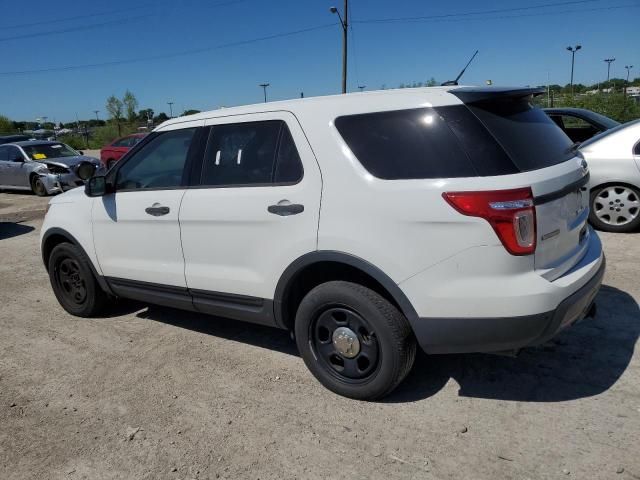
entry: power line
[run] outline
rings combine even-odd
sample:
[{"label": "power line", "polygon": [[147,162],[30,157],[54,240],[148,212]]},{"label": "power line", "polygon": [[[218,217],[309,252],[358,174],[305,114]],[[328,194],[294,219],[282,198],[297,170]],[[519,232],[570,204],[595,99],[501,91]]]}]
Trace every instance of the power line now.
[{"label": "power line", "polygon": [[[0,26],[0,30],[9,30],[56,23],[83,19],[129,12],[141,9],[158,6],[159,2],[155,2],[153,3],[147,3],[122,9],[112,10],[80,15],[65,17],[52,18],[45,20],[34,22],[19,24]],[[227,0],[208,5],[205,6],[210,7],[214,7],[230,5],[247,1],[248,0]]]},{"label": "power line", "polygon": [[0,42],[10,41],[13,40],[38,37],[53,35],[78,31],[89,30],[99,27],[110,25],[127,23],[151,16],[152,15],[139,15],[141,16],[131,17],[124,19],[120,19],[74,27],[69,27],[62,29],[45,31],[6,37],[0,37]]},{"label": "power line", "polygon": [[569,1],[543,4],[533,6],[517,7],[468,12],[454,13],[434,15],[424,16],[385,18],[373,19],[357,20],[356,23],[386,23],[412,21],[426,20],[441,19],[453,17],[458,17],[489,14],[528,10],[544,8],[580,4],[597,2],[602,0],[571,0]]},{"label": "power line", "polygon": [[40,69],[16,71],[6,71],[0,72],[1,76],[18,75],[39,74],[44,73],[102,67],[142,62],[184,56],[250,44],[262,41],[291,36],[336,26],[336,22],[330,23],[293,31],[280,33],[212,46],[159,55],[118,60],[88,64],[71,65],[59,67],[53,67]]}]

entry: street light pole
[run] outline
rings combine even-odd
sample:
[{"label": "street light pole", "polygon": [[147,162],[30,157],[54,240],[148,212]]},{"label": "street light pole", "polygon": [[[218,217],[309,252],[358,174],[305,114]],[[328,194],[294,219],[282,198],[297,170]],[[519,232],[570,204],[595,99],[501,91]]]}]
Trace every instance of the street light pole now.
[{"label": "street light pole", "polygon": [[610,87],[609,83],[610,77],[610,70],[611,62],[612,64],[615,60],[615,58],[609,58],[604,60],[607,64],[607,83],[609,89]]},{"label": "street light pole", "polygon": [[340,13],[336,7],[331,7],[330,9],[331,13],[337,14],[339,18],[342,27],[343,33],[343,51],[342,74],[342,92],[343,94],[347,93],[347,66],[348,44],[348,0],[344,0],[344,19],[340,14]]},{"label": "street light pole", "polygon": [[573,87],[574,71],[575,53],[582,48],[581,45],[576,45],[575,47],[571,47],[571,46],[567,47],[566,49],[572,53],[571,71],[571,75],[570,84],[572,97],[573,97],[574,91]]},{"label": "street light pole", "polygon": [[629,81],[630,71],[633,67],[633,65],[625,65],[625,69],[627,70],[627,73],[625,87],[625,98],[627,94],[627,89]]},{"label": "street light pole", "polygon": [[267,103],[267,87],[271,86],[270,85],[270,83],[264,83],[258,85],[263,88],[264,99],[264,103]]},{"label": "street light pole", "polygon": [[170,118],[173,118],[172,108],[172,104],[173,106],[174,102],[167,102],[168,106],[169,104],[170,110]]},{"label": "street light pole", "polygon": [[94,110],[94,112],[96,116],[96,120],[99,121],[99,115],[98,117],[99,110]]}]

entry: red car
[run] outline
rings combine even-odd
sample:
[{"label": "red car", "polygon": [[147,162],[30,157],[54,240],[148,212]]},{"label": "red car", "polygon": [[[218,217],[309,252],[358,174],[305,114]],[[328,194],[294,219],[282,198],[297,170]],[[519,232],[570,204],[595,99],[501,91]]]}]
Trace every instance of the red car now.
[{"label": "red car", "polygon": [[117,161],[143,138],[148,134],[144,133],[136,133],[115,140],[110,144],[103,147],[100,152],[100,159],[102,164],[109,170]]}]

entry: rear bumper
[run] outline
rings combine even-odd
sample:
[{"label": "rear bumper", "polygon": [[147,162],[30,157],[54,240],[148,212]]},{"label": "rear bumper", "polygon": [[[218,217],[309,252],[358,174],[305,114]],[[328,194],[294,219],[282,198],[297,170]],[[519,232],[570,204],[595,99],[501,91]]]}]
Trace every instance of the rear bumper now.
[{"label": "rear bumper", "polygon": [[513,317],[449,318],[417,318],[412,323],[413,330],[419,343],[426,353],[456,353],[509,351],[546,342],[564,329],[583,319],[591,308],[601,285],[605,270],[605,258],[601,254],[597,269],[590,270],[590,278],[579,288],[565,298],[552,310],[541,313]]}]

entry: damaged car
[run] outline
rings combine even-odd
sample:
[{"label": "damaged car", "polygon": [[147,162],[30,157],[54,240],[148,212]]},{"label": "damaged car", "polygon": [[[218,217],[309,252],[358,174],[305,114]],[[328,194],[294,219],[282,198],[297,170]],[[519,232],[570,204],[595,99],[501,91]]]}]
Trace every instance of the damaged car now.
[{"label": "damaged car", "polygon": [[44,196],[68,190],[85,184],[78,175],[78,168],[86,168],[98,171],[101,167],[98,159],[86,156],[63,143],[52,141],[22,141],[8,144],[0,145],[0,188],[24,190],[30,190],[38,196]]}]

